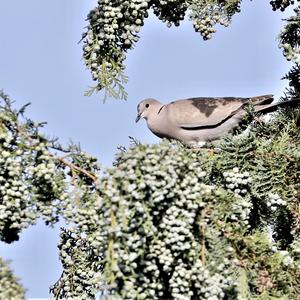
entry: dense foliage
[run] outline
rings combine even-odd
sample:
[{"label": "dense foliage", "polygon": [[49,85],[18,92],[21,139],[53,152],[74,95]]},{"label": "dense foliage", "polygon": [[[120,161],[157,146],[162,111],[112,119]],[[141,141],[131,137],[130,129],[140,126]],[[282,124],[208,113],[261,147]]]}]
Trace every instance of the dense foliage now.
[{"label": "dense foliage", "polygon": [[[26,212],[30,211],[34,220],[40,216],[45,217],[47,222],[54,223],[61,214],[72,226],[62,230],[59,248],[64,271],[61,277],[51,290],[57,299],[92,299],[101,291],[108,297],[123,299],[242,299],[270,299],[275,296],[284,299],[296,299],[299,292],[300,241],[299,237],[300,137],[299,125],[300,115],[299,109],[283,112],[267,124],[257,121],[249,135],[229,137],[219,145],[223,151],[215,153],[205,149],[196,151],[166,141],[156,146],[134,144],[130,149],[121,151],[116,158],[115,167],[104,172],[102,177],[96,178],[99,168],[94,159],[78,150],[66,149],[41,135],[38,125],[22,116],[23,110],[13,110],[9,98],[2,93],[3,102],[1,118],[2,137],[5,141],[1,154],[6,150],[3,160],[3,178],[7,178],[6,190],[2,189],[1,205],[3,212],[1,238],[9,242],[17,238],[20,230],[29,225]],[[20,190],[11,183],[22,177],[22,182],[30,192],[19,195]],[[22,161],[17,172],[9,174],[11,161]],[[23,157],[16,159],[16,152],[20,147],[24,151],[17,154]],[[66,153],[63,157],[58,156],[56,148]],[[50,163],[52,172],[50,178],[46,170]],[[288,95],[297,94],[292,85]],[[41,170],[41,174],[30,170]],[[32,184],[42,177],[38,184]],[[295,69],[287,77],[294,75]],[[29,190],[34,186],[39,190]]]},{"label": "dense foliage", "polygon": [[[13,109],[12,102],[7,95],[0,91],[0,203],[0,239],[8,243],[18,240],[20,231],[30,225],[34,224],[39,217],[43,217],[47,224],[52,224],[58,221],[59,217],[67,204],[66,201],[70,191],[70,186],[78,182],[87,182],[91,181],[95,178],[92,173],[99,170],[98,166],[94,163],[95,159],[89,156],[74,145],[70,145],[67,149],[63,149],[55,140],[48,139],[41,133],[40,129],[44,123],[37,123],[22,116],[26,107],[26,105],[19,110]],[[64,157],[58,156],[57,151],[64,153]]]},{"label": "dense foliage", "polygon": [[78,297],[82,299],[91,299],[90,291],[95,292],[101,288],[114,299],[273,299],[298,299],[300,271],[299,207],[300,201],[300,132],[297,124],[300,119],[300,109],[282,115],[267,124],[257,123],[249,135],[231,137],[222,143],[220,154],[205,150],[196,151],[166,141],[158,145],[135,145],[117,156],[115,167],[105,172],[84,208],[75,211],[73,221],[78,225],[69,230],[62,230],[60,247],[62,259],[65,268],[64,273],[54,289],[59,299]]},{"label": "dense foliage", "polygon": [[[134,45],[139,39],[139,32],[151,9],[155,15],[169,27],[173,25],[179,26],[181,21],[187,16],[192,23],[195,31],[200,33],[204,40],[210,39],[216,30],[216,25],[219,24],[225,26],[229,25],[234,14],[240,11],[241,0],[133,0],[129,1],[115,0],[99,0],[97,5],[89,14],[87,18],[88,24],[87,29],[84,33],[82,38],[83,42],[83,57],[86,65],[91,71],[93,80],[97,82],[96,86],[90,89],[86,94],[89,95],[95,91],[104,90],[106,95],[116,98],[126,99],[127,95],[123,85],[127,82],[127,76],[124,74],[126,54],[129,49],[133,49]],[[299,51],[299,8],[295,10],[296,16],[291,17],[287,20],[288,24],[280,35],[280,47],[283,48],[284,54],[289,60],[294,60],[298,57]],[[289,5],[294,4],[294,0],[277,0],[269,2],[274,10],[279,9],[283,12]]]},{"label": "dense foliage", "polygon": [[[11,228],[15,234],[28,225],[25,212],[29,208],[34,217],[44,216],[52,224],[60,214],[72,224],[61,231],[60,256],[64,270],[61,277],[51,289],[56,299],[92,299],[99,293],[111,299],[273,299],[297,299],[299,294],[300,238],[299,234],[300,168],[300,109],[284,111],[267,124],[256,121],[250,133],[229,137],[219,145],[222,150],[216,153],[206,149],[197,151],[166,141],[154,146],[135,143],[128,149],[123,149],[117,156],[114,167],[97,178],[99,169],[94,159],[81,152],[70,152],[64,157],[59,157],[53,149],[64,149],[55,142],[42,138],[42,147],[48,145],[46,159],[53,161],[51,177],[44,178],[49,172],[43,171],[43,185],[28,184],[41,177],[30,169],[41,169],[39,160],[32,160],[40,149],[24,143],[41,136],[36,126],[34,135],[28,119],[24,123],[19,111],[13,110],[7,96],[3,95],[6,105],[2,106],[6,113],[1,121],[3,137],[15,133],[13,140],[6,139],[5,158],[3,171],[11,164],[9,157],[15,155],[16,145],[22,145],[22,159],[28,163],[20,166],[23,181],[29,187],[44,187],[21,195],[2,193],[1,204],[8,216],[2,220],[2,240],[12,240]],[[59,193],[54,194],[52,187],[56,187],[59,181]],[[10,216],[13,216],[16,224],[12,224]],[[22,206],[15,205],[19,198]],[[9,169],[3,176],[9,177]]]},{"label": "dense foliage", "polygon": [[296,62],[300,62],[300,5],[298,8],[294,9],[294,13],[296,14],[286,19],[286,23],[283,29],[280,33],[279,38],[280,42],[279,47],[283,49],[283,53],[287,60],[292,60]]},{"label": "dense foliage", "polygon": [[7,262],[0,258],[0,299],[15,300],[25,300],[25,291],[19,282],[19,281],[14,275]]},{"label": "dense foliage", "polygon": [[152,8],[155,15],[169,26],[179,26],[187,13],[193,23],[194,29],[202,35],[204,39],[210,39],[213,32],[215,32],[214,26],[218,23],[227,27],[233,14],[238,12],[241,0],[231,0],[221,1],[213,0],[209,1],[195,0],[133,0],[129,1],[109,0],[99,0],[97,5],[89,14],[87,19],[89,23],[86,31],[83,35],[84,46],[83,47],[85,64],[92,71],[92,78],[98,83],[86,94],[90,94],[96,90],[100,90],[104,89],[107,95],[117,98],[127,98],[123,85],[128,80],[124,73],[126,54],[128,50],[133,48],[135,43],[139,40],[139,32]]}]

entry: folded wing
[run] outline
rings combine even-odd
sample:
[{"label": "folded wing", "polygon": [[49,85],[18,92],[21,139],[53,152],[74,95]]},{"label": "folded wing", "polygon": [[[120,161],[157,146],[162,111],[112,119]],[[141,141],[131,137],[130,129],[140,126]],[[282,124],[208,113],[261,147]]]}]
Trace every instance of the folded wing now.
[{"label": "folded wing", "polygon": [[191,98],[193,99],[180,100],[173,102],[168,105],[168,113],[171,114],[171,119],[173,119],[179,127],[186,129],[190,129],[202,127],[211,127],[215,126],[229,118],[239,110],[241,109],[246,101],[241,99],[231,98],[233,99],[217,98]]},{"label": "folded wing", "polygon": [[254,105],[271,103],[273,99],[272,95],[267,95],[251,98],[223,97],[225,98],[193,98],[171,102],[167,108],[169,116],[180,127],[186,129],[195,129],[203,127],[214,127],[230,118],[237,113],[242,110],[245,106],[251,102]]}]

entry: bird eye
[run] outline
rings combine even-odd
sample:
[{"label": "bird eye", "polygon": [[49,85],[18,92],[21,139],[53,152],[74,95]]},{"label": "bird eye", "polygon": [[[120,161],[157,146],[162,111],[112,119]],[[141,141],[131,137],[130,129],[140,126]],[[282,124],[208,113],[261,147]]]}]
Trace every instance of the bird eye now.
[{"label": "bird eye", "polygon": [[150,106],[148,103],[144,106],[147,108]]}]

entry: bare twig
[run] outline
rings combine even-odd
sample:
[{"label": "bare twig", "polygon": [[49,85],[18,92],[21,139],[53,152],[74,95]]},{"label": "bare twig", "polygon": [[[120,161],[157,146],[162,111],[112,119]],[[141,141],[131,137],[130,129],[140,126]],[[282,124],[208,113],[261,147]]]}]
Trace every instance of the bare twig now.
[{"label": "bare twig", "polygon": [[74,164],[68,161],[61,157],[60,157],[50,154],[53,158],[58,160],[68,167],[77,171],[85,175],[94,181],[98,180],[97,179],[97,176],[93,174],[82,168],[81,168]]}]

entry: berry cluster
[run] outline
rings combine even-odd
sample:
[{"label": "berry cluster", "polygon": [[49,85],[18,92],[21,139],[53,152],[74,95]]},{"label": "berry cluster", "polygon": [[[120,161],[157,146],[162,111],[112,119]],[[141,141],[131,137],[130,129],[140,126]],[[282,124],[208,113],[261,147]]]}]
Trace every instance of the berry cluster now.
[{"label": "berry cluster", "polygon": [[179,26],[181,21],[184,19],[185,15],[188,5],[186,1],[184,0],[156,0],[158,1],[154,1],[152,6],[154,14],[158,17],[161,21],[166,22],[167,26],[171,27],[173,23],[175,26]]},{"label": "berry cluster", "polygon": [[24,113],[24,109],[17,111],[11,108],[12,103],[8,96],[1,92],[0,123],[0,239],[8,243],[18,240],[21,230],[35,223],[38,218],[42,217],[48,225],[58,221],[60,214],[68,215],[66,207],[70,208],[70,204],[73,199],[69,194],[73,196],[72,190],[80,191],[80,187],[89,184],[91,189],[95,188],[94,177],[89,172],[99,171],[99,167],[93,158],[79,150],[74,146],[64,150],[68,155],[68,159],[59,157],[54,151],[52,142],[47,140],[40,132],[40,125],[26,119],[21,119],[20,115]]},{"label": "berry cluster", "polygon": [[57,295],[56,299],[80,299],[85,300],[94,299],[96,292],[101,289],[101,277],[102,279],[101,271],[102,271],[100,263],[101,259],[98,255],[85,239],[81,237],[79,232],[75,228],[71,228],[68,230],[62,229],[60,235],[61,239],[58,247],[60,251],[60,259],[62,263],[64,271],[59,280],[51,287],[50,291]]},{"label": "berry cluster", "polygon": [[20,285],[19,281],[13,274],[7,262],[5,262],[0,256],[0,298],[2,299],[17,300],[21,300],[25,299],[25,291],[21,285]]},{"label": "berry cluster", "polygon": [[[192,271],[196,272],[191,277],[192,280],[195,281],[195,285],[197,288],[197,299],[204,299],[211,300],[226,299],[225,291],[231,287],[232,287],[233,279],[230,275],[231,271],[229,260],[225,259],[224,261],[217,266],[217,272],[214,273],[203,267],[199,267],[200,263],[196,263]],[[197,265],[197,270],[195,267]]]},{"label": "berry cluster", "polygon": [[114,89],[116,85],[120,88],[117,96],[126,97],[126,93],[122,90],[121,85],[126,82],[126,77],[122,74],[125,67],[123,63],[126,57],[127,50],[132,48],[134,44],[139,39],[138,34],[142,25],[144,24],[144,18],[148,16],[147,10],[149,0],[116,1],[102,0],[98,2],[98,6],[89,13],[87,19],[89,23],[87,30],[83,35],[84,43],[83,47],[85,64],[91,70],[93,79],[98,83],[96,89],[100,90],[105,87],[108,91],[110,96],[114,96]]},{"label": "berry cluster", "polygon": [[[210,245],[212,240],[221,240],[217,233],[202,229],[217,216],[205,215],[204,209],[214,197],[214,187],[203,183],[207,174],[201,167],[201,162],[197,160],[197,154],[191,151],[187,154],[183,151],[174,157],[169,142],[158,146],[139,146],[120,154],[115,169],[107,170],[107,174],[96,183],[96,193],[88,193],[89,200],[74,209],[72,221],[77,229],[71,233],[81,238],[75,243],[65,239],[61,244],[61,259],[66,265],[65,269],[70,269],[69,262],[73,261],[71,252],[81,253],[79,244],[88,244],[90,248],[89,253],[97,254],[103,268],[102,276],[97,283],[106,282],[106,293],[114,297],[124,299],[190,299],[200,296],[204,299],[223,299],[227,288],[233,288],[233,280],[229,275],[234,271],[226,263],[226,258],[232,254],[224,249],[221,256],[218,252],[223,246],[210,251],[215,254],[205,254],[207,258],[222,257],[213,268],[198,268],[198,264],[203,265],[199,255],[205,245]],[[72,275],[65,271],[52,292],[57,295],[57,287],[61,287],[59,297],[70,297]],[[89,267],[89,272],[81,272],[82,280],[90,280],[87,275],[92,272]]]},{"label": "berry cluster", "polygon": [[290,17],[286,19],[286,23],[284,27],[281,31],[279,35],[279,42],[280,40],[279,46],[283,51],[284,56],[285,56],[288,61],[292,61],[299,62],[300,54],[300,9],[298,6],[298,8],[294,10],[295,14],[295,15]]},{"label": "berry cluster", "polygon": [[12,137],[8,134],[2,133],[0,137],[1,144],[0,145],[0,224],[0,233],[1,239],[7,242],[11,242],[15,240],[19,231],[33,223],[35,219],[34,213],[29,210],[24,210],[24,205],[26,208],[29,195],[28,185],[23,180],[24,175],[22,165],[22,157],[23,151],[12,148]]},{"label": "berry cluster", "polygon": [[252,180],[250,176],[249,172],[246,172],[240,173],[238,168],[236,167],[231,171],[222,173],[226,182],[225,186],[230,190],[234,192],[235,194],[244,196],[247,192],[250,184],[251,184]]},{"label": "berry cluster", "polygon": [[274,0],[270,1],[271,6],[274,11],[279,9],[283,12],[289,5],[292,5],[296,2],[293,0]]},{"label": "berry cluster", "polygon": [[206,1],[192,1],[189,7],[189,18],[193,23],[194,28],[196,32],[199,32],[202,36],[205,41],[211,38],[213,33],[216,32],[215,25],[218,24],[222,25],[226,27],[228,26],[231,20],[233,14],[239,12],[240,1],[231,1],[230,3],[224,2],[217,5],[214,3],[210,3]]},{"label": "berry cluster", "polygon": [[57,167],[52,156],[50,156],[46,144],[38,141],[33,146],[29,145],[27,141],[24,141],[22,136],[12,136],[9,130],[1,134],[0,155],[0,181],[1,185],[0,190],[0,213],[1,217],[0,226],[0,234],[3,240],[7,242],[11,242],[17,239],[20,231],[32,224],[41,216],[45,219],[46,223],[55,223],[58,219],[56,200],[61,198],[65,191],[64,172]]},{"label": "berry cluster", "polygon": [[281,198],[278,194],[274,193],[269,193],[268,197],[267,206],[272,210],[270,211],[275,211],[281,206],[286,206],[287,204],[287,202]]},{"label": "berry cluster", "polygon": [[184,18],[187,11],[189,11],[190,19],[192,20],[195,30],[201,34],[205,40],[211,38],[211,34],[215,31],[214,26],[218,23],[227,27],[234,13],[239,12],[240,0],[222,1],[198,1],[194,0],[190,1],[182,0],[139,0],[123,1],[99,0],[97,6],[88,14],[87,19],[89,23],[86,30],[82,35],[83,45],[83,57],[86,65],[91,71],[93,80],[98,84],[87,93],[89,95],[95,91],[104,89],[109,96],[120,98],[126,98],[127,95],[124,89],[123,84],[127,82],[127,78],[124,74],[126,54],[128,50],[133,48],[134,44],[139,40],[139,32],[144,23],[144,19],[148,17],[148,11],[151,7],[155,15],[169,27],[173,25],[178,26]]}]

